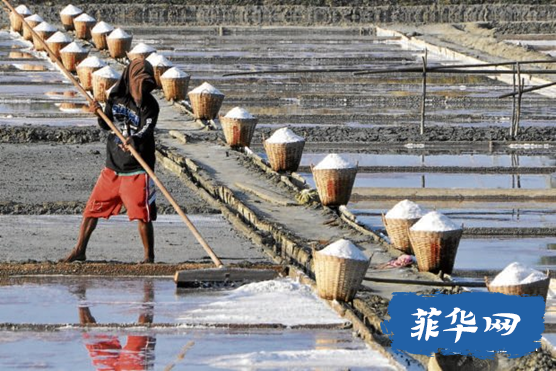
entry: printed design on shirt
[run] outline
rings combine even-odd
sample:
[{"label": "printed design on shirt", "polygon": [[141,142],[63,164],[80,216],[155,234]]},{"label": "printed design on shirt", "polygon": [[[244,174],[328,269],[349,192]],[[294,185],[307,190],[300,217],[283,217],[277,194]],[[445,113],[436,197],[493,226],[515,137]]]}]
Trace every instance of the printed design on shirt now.
[{"label": "printed design on shirt", "polygon": [[125,137],[130,136],[136,134],[139,128],[141,121],[139,115],[134,111],[122,104],[119,103],[112,106],[112,111],[114,124],[119,127],[120,131],[124,134]]}]

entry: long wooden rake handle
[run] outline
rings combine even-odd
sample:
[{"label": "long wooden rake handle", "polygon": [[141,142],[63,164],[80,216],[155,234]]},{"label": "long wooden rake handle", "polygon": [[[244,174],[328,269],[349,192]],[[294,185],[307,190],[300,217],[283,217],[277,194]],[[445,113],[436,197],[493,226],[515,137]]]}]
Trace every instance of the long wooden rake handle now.
[{"label": "long wooden rake handle", "polygon": [[[128,147],[131,153],[141,166],[153,180],[157,186],[179,215],[190,230],[199,243],[210,257],[215,265],[220,268],[224,265],[193,224],[188,217],[155,174],[154,172],[135,149],[131,146]],[[14,15],[19,17],[23,23],[23,27],[28,27],[33,37],[37,38],[47,52],[60,69],[86,99],[91,104],[94,100],[67,69],[55,54],[38,34],[28,25],[23,16],[16,12],[8,0],[2,0],[5,5]],[[95,111],[108,125],[123,143],[127,140],[119,130],[100,108]]]}]

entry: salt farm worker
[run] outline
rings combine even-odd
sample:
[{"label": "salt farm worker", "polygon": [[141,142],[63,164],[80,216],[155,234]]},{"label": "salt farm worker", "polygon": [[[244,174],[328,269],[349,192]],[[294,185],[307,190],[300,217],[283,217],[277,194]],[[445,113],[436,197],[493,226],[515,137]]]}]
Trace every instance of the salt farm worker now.
[{"label": "salt farm worker", "polygon": [[[152,223],[156,218],[155,190],[153,181],[130,153],[128,146],[133,146],[150,167],[154,170],[155,156],[154,128],[158,119],[159,107],[151,92],[156,86],[152,64],[144,59],[136,58],[124,70],[120,79],[113,88],[107,100],[104,112],[120,130],[127,139],[124,144],[113,132],[108,135],[106,165],[101,173],[84,210],[77,243],[72,252],[61,262],[85,261],[87,245],[100,217],[105,218],[119,214],[122,205],[126,206],[129,221],[138,220],[138,228],[144,248],[144,263],[154,263],[154,232]],[[111,130],[100,116],[97,123],[103,130]],[[89,112],[95,112],[100,106],[96,101],[89,106]]]}]

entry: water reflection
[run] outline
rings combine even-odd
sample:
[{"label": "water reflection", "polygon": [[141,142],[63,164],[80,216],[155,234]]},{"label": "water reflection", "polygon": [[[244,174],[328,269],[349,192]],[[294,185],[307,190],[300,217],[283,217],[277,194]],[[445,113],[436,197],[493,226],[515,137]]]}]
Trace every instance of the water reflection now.
[{"label": "water reflection", "polygon": [[[126,344],[122,346],[119,337],[115,335],[101,334],[97,332],[88,331],[83,334],[83,340],[88,351],[93,364],[98,371],[123,370],[146,370],[154,368],[156,337],[151,335],[127,335]],[[144,287],[143,302],[137,322],[140,326],[153,323],[154,313],[154,290],[152,281],[144,281]],[[83,304],[78,307],[80,323],[82,325],[96,324],[97,322],[92,314],[89,306]],[[86,303],[86,288],[83,286],[78,289],[77,294],[82,303]]]},{"label": "water reflection", "polygon": [[13,59],[32,59],[33,57],[33,55],[29,53],[25,52],[15,51],[10,51],[8,55],[8,58]]},{"label": "water reflection", "polygon": [[26,71],[46,71],[48,70],[46,66],[38,64],[13,64],[13,66],[19,70]]}]

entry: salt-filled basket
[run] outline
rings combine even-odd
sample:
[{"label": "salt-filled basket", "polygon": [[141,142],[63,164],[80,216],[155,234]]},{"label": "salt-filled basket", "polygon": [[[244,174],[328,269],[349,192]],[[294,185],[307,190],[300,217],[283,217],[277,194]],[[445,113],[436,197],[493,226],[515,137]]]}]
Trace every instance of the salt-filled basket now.
[{"label": "salt-filled basket", "polygon": [[113,26],[103,21],[99,22],[92,28],[91,33],[92,39],[95,46],[98,50],[104,50],[108,49],[107,36],[114,30]]},{"label": "salt-filled basket", "polygon": [[61,21],[64,28],[68,31],[74,30],[74,22],[73,24],[74,19],[83,13],[83,11],[79,8],[71,4],[67,6],[60,12]]},{"label": "salt-filled basket", "polygon": [[416,223],[426,212],[421,206],[409,200],[406,199],[399,202],[384,215],[382,215],[382,220],[387,232],[390,241],[395,248],[409,254],[413,254],[408,232],[410,227]]},{"label": "salt-filled basket", "polygon": [[459,244],[463,231],[463,225],[457,225],[447,217],[438,211],[431,211],[426,214],[409,229],[409,236],[412,248],[416,258],[419,270],[427,272],[437,273],[441,271],[447,274],[451,274],[452,272]]},{"label": "salt-filled basket", "polygon": [[29,27],[25,26],[24,24],[23,29],[23,38],[28,41],[32,41],[33,38],[31,30],[32,29],[37,26],[41,23],[44,22],[44,19],[38,15],[34,14],[23,19],[25,20],[25,21]]},{"label": "salt-filled basket", "polygon": [[109,66],[106,66],[92,73],[93,89],[93,95],[94,99],[100,102],[105,102],[107,98],[107,92],[120,78],[121,74]]},{"label": "salt-filled basket", "polygon": [[319,296],[325,299],[350,302],[355,296],[365,275],[370,263],[370,259],[356,246],[350,240],[340,239],[319,251],[313,250],[313,255],[314,263],[313,267],[316,279],[317,288]]},{"label": "salt-filled basket", "polygon": [[77,67],[77,73],[79,80],[81,84],[85,90],[92,91],[93,87],[92,78],[92,73],[106,66],[107,64],[96,56],[90,56],[81,62]]},{"label": "salt-filled basket", "polygon": [[310,165],[321,203],[326,206],[335,206],[346,205],[349,201],[358,168],[357,164],[353,164],[339,154],[329,154],[320,162],[315,166]]},{"label": "salt-filled basket", "polygon": [[107,41],[109,53],[112,58],[123,58],[127,56],[127,52],[130,50],[133,37],[120,28],[116,28],[115,30],[110,33],[106,39]]},{"label": "salt-filled basket", "polygon": [[[9,16],[12,31],[22,34],[23,30],[23,21],[20,17],[15,14],[11,12]],[[27,6],[23,5],[19,5],[19,6],[15,8],[15,12],[20,15],[24,18],[29,16],[33,14],[32,13],[31,11]]]},{"label": "salt-filled basket", "polygon": [[72,42],[72,39],[67,35],[62,32],[58,31],[51,36],[51,37],[46,40],[46,43],[49,48],[55,55],[59,60],[61,57],[60,51]]},{"label": "salt-filled basket", "polygon": [[227,144],[231,147],[249,147],[258,121],[254,116],[245,109],[240,107],[235,107],[227,112],[226,116],[220,116],[220,121]]},{"label": "salt-filled basket", "polygon": [[156,49],[153,47],[141,42],[131,49],[127,54],[128,58],[132,60],[136,58],[147,58],[152,54],[156,52]]},{"label": "salt-filled basket", "polygon": [[57,28],[47,22],[43,22],[33,28],[33,32],[34,30],[36,35],[37,36],[33,35],[33,43],[36,51],[44,51],[43,43],[42,45],[41,40],[45,42],[48,39],[57,32]]},{"label": "salt-filled basket", "polygon": [[173,63],[167,59],[167,58],[160,54],[155,52],[155,53],[150,54],[150,56],[146,58],[149,63],[153,66],[155,79],[158,88],[162,88],[160,77],[163,74],[173,66]]},{"label": "salt-filled basket", "polygon": [[217,117],[222,103],[225,97],[223,93],[207,82],[205,82],[188,93],[194,115],[195,119],[204,119],[211,120]]},{"label": "salt-filled basket", "polygon": [[507,266],[491,281],[485,276],[486,285],[489,292],[495,292],[510,295],[517,295],[542,296],[546,303],[550,282],[550,276],[517,262],[513,262]]},{"label": "salt-filled basket", "polygon": [[83,40],[90,40],[92,36],[91,31],[94,26],[95,26],[96,22],[95,18],[94,18],[87,14],[83,13],[76,17],[73,21],[75,32],[76,37]]},{"label": "salt-filled basket", "polygon": [[68,71],[72,72],[76,72],[77,65],[82,61],[88,56],[88,50],[79,45],[77,42],[73,42],[68,45],[62,49],[60,51],[61,58],[64,65]]},{"label": "salt-filled basket", "polygon": [[275,131],[270,138],[267,139],[263,142],[264,148],[271,166],[274,171],[285,171],[294,172],[298,169],[302,156],[305,143],[305,139],[303,137],[296,135],[290,128],[282,128]]},{"label": "salt-filled basket", "polygon": [[175,67],[172,67],[161,75],[160,79],[165,98],[170,101],[181,101],[186,99],[190,79],[190,75],[183,71]]}]

